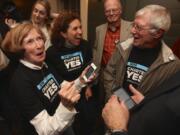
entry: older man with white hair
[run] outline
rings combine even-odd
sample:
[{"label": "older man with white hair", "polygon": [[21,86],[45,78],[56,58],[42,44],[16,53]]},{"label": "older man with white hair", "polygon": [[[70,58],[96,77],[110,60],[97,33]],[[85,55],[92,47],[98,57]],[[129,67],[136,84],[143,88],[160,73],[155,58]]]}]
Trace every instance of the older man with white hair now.
[{"label": "older man with white hair", "polygon": [[[136,103],[138,105],[129,112],[124,102],[116,96],[111,96],[104,108],[102,114],[105,123],[110,131],[110,135],[171,135],[180,134],[180,128],[179,130],[180,122],[180,84],[179,80],[180,76],[180,72],[179,59],[177,59],[169,48],[162,40],[164,33],[168,31],[171,21],[169,11],[165,7],[158,5],[148,5],[138,11],[136,14],[132,29],[133,39],[130,39],[120,44],[117,49],[110,62],[106,71],[106,75],[107,79],[105,84],[112,87],[118,85],[122,86],[126,88],[126,90],[129,85],[129,91],[132,95],[131,97]],[[134,86],[130,85],[128,84],[133,84]],[[136,87],[137,89],[133,88]]]},{"label": "older man with white hair", "polygon": [[168,78],[173,74],[180,70],[180,64],[179,59],[175,56],[171,50],[165,43],[162,39],[164,35],[169,29],[171,24],[171,20],[169,11],[165,7],[158,5],[149,5],[136,12],[135,17],[131,30],[133,37],[129,39],[124,42],[118,44],[114,54],[113,55],[105,70],[104,77],[104,84],[106,92],[106,99],[108,99],[113,92],[113,88],[120,86],[125,88],[130,95],[129,89],[129,84],[131,84],[138,89],[142,91],[139,91],[145,95],[147,95],[150,89],[156,87],[161,84],[164,80]]}]

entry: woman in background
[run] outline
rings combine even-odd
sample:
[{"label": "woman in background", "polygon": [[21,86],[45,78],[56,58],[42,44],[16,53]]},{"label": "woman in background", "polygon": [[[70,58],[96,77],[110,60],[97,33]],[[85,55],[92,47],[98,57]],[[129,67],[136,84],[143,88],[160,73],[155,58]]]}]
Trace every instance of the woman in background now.
[{"label": "woman in background", "polygon": [[45,48],[46,49],[50,46],[51,46],[50,38],[51,28],[51,8],[49,2],[46,0],[37,0],[33,6],[31,16],[31,20],[33,24],[34,25],[40,28],[46,37]]}]

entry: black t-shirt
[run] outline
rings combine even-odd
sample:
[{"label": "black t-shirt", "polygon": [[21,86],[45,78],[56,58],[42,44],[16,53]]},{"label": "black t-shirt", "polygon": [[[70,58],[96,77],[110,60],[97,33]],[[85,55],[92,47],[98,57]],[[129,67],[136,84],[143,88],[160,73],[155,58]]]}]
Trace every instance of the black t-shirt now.
[{"label": "black t-shirt", "polygon": [[126,72],[124,78],[123,87],[131,94],[129,91],[129,84],[131,84],[136,88],[138,87],[140,83],[143,78],[145,73],[147,72],[149,68],[156,59],[158,56],[160,49],[161,45],[159,45],[155,48],[141,48],[133,47],[131,51],[130,55],[126,64]]},{"label": "black t-shirt", "polygon": [[52,65],[56,70],[59,75],[65,80],[70,81],[74,80],[79,77],[82,72],[87,65],[90,64],[90,63],[92,59],[92,49],[88,42],[84,40],[82,40],[79,46],[77,46],[73,48],[68,48],[63,46],[62,48],[58,48],[54,46],[51,46],[47,51],[47,55],[46,59],[47,63]]},{"label": "black t-shirt", "polygon": [[21,113],[21,115],[23,119],[23,127],[26,135],[35,135],[37,134],[34,128],[29,122],[31,120],[37,115],[44,109],[48,112],[49,116],[54,114],[56,109],[60,102],[60,99],[58,95],[59,87],[62,81],[62,79],[57,76],[57,75],[53,69],[49,67],[45,67],[45,66],[40,70],[34,70],[27,67],[20,63],[15,71],[11,81],[10,88],[11,95],[14,101]]}]

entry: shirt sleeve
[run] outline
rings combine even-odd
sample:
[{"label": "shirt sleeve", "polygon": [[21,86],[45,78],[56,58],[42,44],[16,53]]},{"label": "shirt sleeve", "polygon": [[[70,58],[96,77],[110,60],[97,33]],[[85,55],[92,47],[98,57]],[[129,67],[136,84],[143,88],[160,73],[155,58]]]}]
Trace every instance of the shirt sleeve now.
[{"label": "shirt sleeve", "polygon": [[55,114],[53,116],[49,116],[46,110],[43,110],[30,121],[30,123],[34,126],[36,130],[39,135],[55,135],[63,131],[69,126],[70,126],[73,121],[73,119],[76,113],[76,110],[74,109],[71,111],[69,111],[61,102],[56,110]]}]

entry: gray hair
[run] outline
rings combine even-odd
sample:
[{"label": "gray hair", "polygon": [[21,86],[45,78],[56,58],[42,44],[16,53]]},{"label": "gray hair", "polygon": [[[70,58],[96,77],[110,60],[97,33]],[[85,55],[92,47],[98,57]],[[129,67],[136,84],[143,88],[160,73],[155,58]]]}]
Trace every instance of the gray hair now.
[{"label": "gray hair", "polygon": [[169,29],[171,24],[171,20],[170,13],[168,9],[160,5],[148,5],[143,8],[137,11],[135,16],[138,17],[136,16],[148,15],[146,14],[150,15],[150,24],[156,29],[163,29],[166,33]]}]

